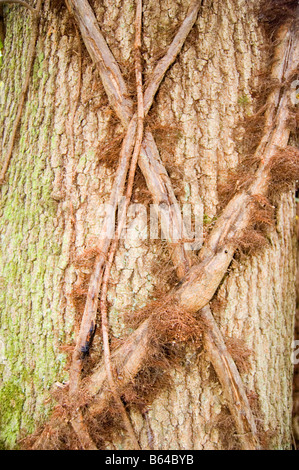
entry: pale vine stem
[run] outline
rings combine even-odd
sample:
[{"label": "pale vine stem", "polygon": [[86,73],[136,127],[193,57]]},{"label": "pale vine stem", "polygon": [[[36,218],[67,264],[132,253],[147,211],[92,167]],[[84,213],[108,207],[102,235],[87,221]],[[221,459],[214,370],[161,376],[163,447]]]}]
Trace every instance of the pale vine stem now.
[{"label": "pale vine stem", "polygon": [[[74,251],[73,243],[74,239],[74,228],[75,222],[73,212],[73,198],[75,190],[74,182],[75,174],[75,117],[79,102],[82,84],[82,51],[81,38],[76,23],[73,21],[78,49],[77,55],[78,55],[77,65],[78,69],[77,76],[77,81],[74,92],[74,96],[72,99],[72,105],[70,111],[70,117],[67,123],[67,131],[70,151],[68,157],[65,167],[65,176],[64,180],[65,194],[65,199],[68,200],[69,208],[65,229],[68,236],[67,244],[68,244],[70,256],[71,258]],[[72,18],[71,12],[69,12],[71,16]]]},{"label": "pale vine stem", "polygon": [[36,15],[39,13],[38,6],[35,8],[31,6],[31,5],[24,1],[20,0],[0,0],[0,4],[16,4],[24,7],[28,9],[35,15]]},{"label": "pale vine stem", "polygon": [[[32,24],[31,29],[31,35],[30,42],[28,48],[28,59],[27,64],[28,64],[24,82],[22,88],[19,99],[16,116],[14,120],[8,147],[4,161],[2,167],[0,174],[0,185],[4,183],[7,170],[8,170],[14,147],[17,133],[19,128],[20,123],[23,109],[29,86],[31,74],[35,56],[35,49],[38,36],[39,22],[40,15],[42,4],[42,0],[37,0],[36,8],[31,7],[27,3],[19,1],[9,1],[8,3],[16,3],[27,7],[31,11],[32,15],[31,20]],[[6,3],[8,2],[0,2],[2,3]]]},{"label": "pale vine stem", "polygon": [[[65,183],[66,189],[66,196],[69,200],[69,215],[67,223],[66,232],[69,233],[69,242],[71,248],[71,242],[74,231],[74,223],[72,211],[72,196],[74,177],[75,151],[75,140],[74,136],[75,132],[74,128],[75,116],[78,106],[82,84],[82,53],[81,38],[76,23],[74,22],[75,33],[78,46],[78,78],[72,107],[68,124],[68,133],[70,149],[70,152],[68,160],[68,166],[66,169],[66,179]],[[79,407],[72,410],[71,423],[76,433],[81,445],[84,450],[97,450],[97,447],[91,437],[84,419],[82,411]],[[70,15],[71,12],[67,4]]]},{"label": "pale vine stem", "polygon": [[107,303],[107,292],[111,269],[114,257],[117,249],[119,237],[123,228],[125,222],[127,210],[131,199],[137,163],[141,148],[143,136],[144,122],[144,110],[143,91],[142,76],[141,53],[142,10],[142,0],[136,0],[135,38],[134,48],[135,56],[135,70],[137,97],[137,124],[136,139],[133,154],[131,160],[125,198],[125,207],[123,208],[119,223],[113,242],[111,246],[105,268],[102,284],[100,304],[102,333],[103,340],[104,360],[109,385],[115,401],[119,409],[128,434],[130,437],[135,449],[141,449],[132,425],[123,403],[115,380],[113,371],[109,341],[109,325]]}]

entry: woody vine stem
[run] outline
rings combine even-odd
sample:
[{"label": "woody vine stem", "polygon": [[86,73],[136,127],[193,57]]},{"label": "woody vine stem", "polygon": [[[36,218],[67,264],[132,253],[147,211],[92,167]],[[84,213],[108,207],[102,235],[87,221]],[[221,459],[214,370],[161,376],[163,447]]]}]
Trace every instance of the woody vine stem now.
[{"label": "woody vine stem", "polygon": [[[192,262],[184,243],[176,244],[170,239],[169,243],[171,258],[180,282],[165,298],[165,302],[180,309],[182,317],[190,314],[202,325],[204,347],[221,383],[243,449],[261,449],[255,421],[240,374],[226,346],[209,304],[223,278],[244,234],[252,225],[252,215],[264,217],[265,208],[258,207],[259,201],[267,199],[273,171],[279,154],[284,151],[290,156],[288,145],[290,131],[288,125],[290,114],[290,91],[284,84],[289,83],[298,68],[299,46],[298,7],[294,16],[279,28],[272,77],[279,84],[268,97],[264,128],[259,145],[253,158],[259,162],[257,171],[244,187],[234,195],[223,210],[200,252],[196,263]],[[144,90],[142,82],[141,54],[142,22],[142,0],[136,0],[135,37],[135,78],[137,97],[137,111],[129,96],[128,89],[119,67],[102,34],[93,12],[87,0],[66,0],[69,11],[72,15],[91,58],[98,68],[109,102],[126,131],[121,150],[114,182],[109,201],[115,215],[120,197],[125,193],[125,203],[116,233],[120,234],[131,197],[137,163],[144,176],[154,204],[166,203],[169,207],[172,226],[179,230],[183,226],[171,181],[161,161],[157,147],[149,127],[144,127],[144,120],[152,105],[154,98],[167,71],[180,52],[204,4],[204,0],[192,0],[185,18],[165,54],[157,63]],[[84,385],[89,397],[87,414],[92,415],[102,414],[112,397],[118,407],[126,429],[134,448],[141,448],[121,398],[126,387],[144,366],[151,338],[151,324],[155,314],[154,310],[116,350],[110,352],[107,304],[107,292],[111,268],[118,245],[118,234],[111,240],[101,234],[93,270],[90,280],[84,311],[71,362],[69,387],[70,421],[83,449],[96,449],[95,445],[89,433],[82,407],[76,405],[76,398],[82,384],[83,350],[94,331],[99,303],[101,315],[104,355],[103,361],[94,370]],[[1,174],[3,181],[11,156],[16,132],[15,130]],[[26,76],[19,107],[21,115],[29,81]],[[43,439],[47,439],[48,426],[32,445],[39,448]],[[113,214],[109,213],[104,220],[102,233],[106,232]],[[32,49],[36,43],[37,23],[32,35]],[[114,372],[121,368],[123,372],[120,379]],[[36,11],[40,11],[42,0],[38,0]],[[299,161],[298,153],[292,150],[292,155]],[[170,222],[162,217],[161,225]]]}]

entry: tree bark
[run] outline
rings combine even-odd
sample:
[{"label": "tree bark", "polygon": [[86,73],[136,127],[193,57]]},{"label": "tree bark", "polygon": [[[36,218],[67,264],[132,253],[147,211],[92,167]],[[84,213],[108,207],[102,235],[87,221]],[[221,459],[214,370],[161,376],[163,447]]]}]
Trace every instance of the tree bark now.
[{"label": "tree bark", "polygon": [[[72,291],[86,288],[86,278],[91,271],[92,249],[96,245],[104,217],[101,204],[108,201],[114,178],[114,169],[104,165],[96,149],[125,130],[110,110],[97,70],[83,45],[81,62],[78,40],[69,12],[62,6],[55,9],[45,0],[30,85],[5,184],[0,188],[1,280],[0,367],[0,440],[3,448],[16,448],[18,439],[32,432],[46,421],[54,402],[51,393],[54,383],[68,380],[66,347],[72,347],[77,336],[81,313]],[[252,2],[241,0],[207,1],[203,5],[196,22],[179,56],[168,72],[157,94],[147,122],[156,139],[161,158],[177,191],[178,202],[202,206],[204,224],[218,216],[218,184],[249,150],[242,141],[242,119],[254,111],[257,105],[253,91],[268,60],[267,41]],[[290,191],[277,197],[276,224],[269,234],[269,243],[262,253],[233,260],[223,281],[217,291],[212,309],[219,328],[225,340],[242,340],[251,352],[240,374],[249,397],[256,397],[255,415],[265,448],[288,449],[292,446],[292,368],[291,357],[294,322],[296,247],[294,193]],[[137,410],[131,410],[130,417],[142,449],[224,449],[239,446],[237,432],[230,423],[225,394],[205,351],[188,345],[180,363],[169,371],[173,381],[155,399],[146,413],[147,419]],[[109,320],[113,337],[117,339],[130,332],[124,321],[125,309],[139,308],[151,299],[160,282],[156,267],[162,271],[163,245],[160,241],[120,240],[107,297],[110,303]],[[5,157],[26,69],[26,52],[30,39],[30,12],[22,11],[18,5],[4,7],[6,29],[5,52],[1,76],[4,86],[3,101],[0,96],[2,146],[1,163]],[[146,0],[143,9],[143,44],[144,78],[148,81],[158,58],[169,44],[186,15],[190,2],[183,0],[162,1]],[[94,2],[93,9],[104,36],[127,81],[133,69],[134,17],[134,1]],[[114,435],[111,448],[130,448],[129,437],[122,433]],[[101,338],[96,335],[90,356],[97,359],[101,354]],[[130,213],[128,222],[133,230],[141,218]],[[82,81],[78,103],[76,98],[81,77]]]}]

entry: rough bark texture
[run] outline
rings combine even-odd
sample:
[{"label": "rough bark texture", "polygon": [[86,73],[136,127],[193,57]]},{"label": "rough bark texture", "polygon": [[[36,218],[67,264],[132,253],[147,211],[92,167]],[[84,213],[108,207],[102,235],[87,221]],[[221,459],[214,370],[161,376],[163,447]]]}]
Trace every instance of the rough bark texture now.
[{"label": "rough bark texture", "polygon": [[[2,351],[0,386],[0,439],[4,448],[14,448],[17,439],[45,421],[53,402],[48,391],[55,382],[67,380],[66,355],[59,347],[73,344],[80,318],[72,294],[73,288],[80,288],[89,266],[75,261],[93,246],[103,221],[102,203],[108,201],[113,179],[113,169],[104,167],[97,151],[98,146],[122,131],[109,107],[96,70],[83,48],[82,87],[74,122],[75,153],[72,157],[69,127],[79,75],[78,43],[69,15],[64,7],[54,8],[45,2],[32,80],[6,183],[1,189],[0,216],[1,246],[0,250],[1,312],[0,336]],[[152,127],[169,126],[170,148],[165,143],[166,130],[157,141],[162,158],[178,190],[178,201],[203,205],[203,219],[206,224],[217,215],[218,196],[217,184],[248,150],[241,142],[242,132],[241,120],[253,111],[255,103],[251,93],[267,60],[264,35],[252,2],[241,0],[205,1],[196,24],[178,58],[163,82],[151,112],[149,122]],[[263,253],[233,262],[217,294],[223,305],[213,312],[225,338],[242,339],[253,352],[247,360],[248,367],[242,376],[248,391],[258,395],[258,418],[261,430],[269,437],[270,448],[285,449],[291,446],[292,373],[291,354],[294,320],[295,290],[295,213],[293,195],[290,191],[279,199],[275,226],[269,235],[270,243]],[[131,415],[142,448],[149,448],[149,427],[155,449],[220,449],[229,447],[222,427],[227,428],[227,410],[221,387],[205,354],[189,346],[181,365],[170,371],[173,380],[172,385],[161,392],[147,413],[147,420],[136,410]],[[121,241],[115,261],[108,296],[111,306],[109,314],[113,334],[117,339],[126,331],[123,318],[125,309],[141,307],[150,298],[159,281],[154,268],[161,263],[161,242]],[[30,38],[29,15],[12,6],[5,8],[6,31],[4,64],[0,75],[5,87],[0,117],[3,159],[8,142],[26,64],[26,46]],[[167,1],[145,0],[144,5],[144,64],[147,77],[183,19],[189,4],[186,0]],[[125,76],[129,78],[133,71],[134,2],[105,0],[93,6],[103,33]],[[126,435],[119,434],[114,441],[115,448],[127,448]],[[138,216],[130,215],[131,228],[138,231]],[[97,337],[93,348],[98,352],[102,348]]]},{"label": "rough bark texture", "polygon": [[[299,268],[299,251],[297,251],[297,268],[296,291],[296,310],[295,331],[294,338],[297,343],[295,343],[296,347],[296,362],[294,368],[293,395],[293,428],[295,443],[296,441],[297,451],[299,448],[299,367],[298,352],[299,330]],[[298,190],[297,193],[296,215],[297,235],[297,247],[299,240],[299,213]]]}]

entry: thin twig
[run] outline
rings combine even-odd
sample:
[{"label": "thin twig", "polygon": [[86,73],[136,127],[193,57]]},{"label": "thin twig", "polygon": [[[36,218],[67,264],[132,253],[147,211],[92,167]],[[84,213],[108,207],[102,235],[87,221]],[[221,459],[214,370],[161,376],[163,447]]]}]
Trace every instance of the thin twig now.
[{"label": "thin twig", "polygon": [[38,31],[40,12],[41,12],[42,0],[38,0],[36,7],[34,11],[35,13],[31,19],[32,23],[31,30],[31,37],[29,45],[28,62],[27,60],[28,65],[26,74],[23,86],[20,94],[16,117],[15,117],[12,130],[9,144],[4,162],[1,170],[0,177],[0,185],[4,183],[7,170],[9,166],[12,155],[16,137],[17,132],[19,128],[20,123],[23,109],[29,86],[32,69],[35,56],[35,48],[38,35]]}]

